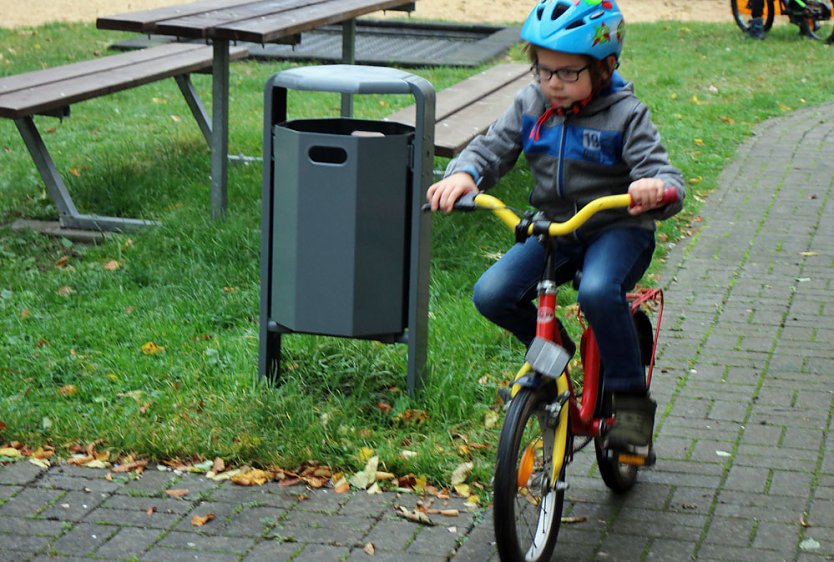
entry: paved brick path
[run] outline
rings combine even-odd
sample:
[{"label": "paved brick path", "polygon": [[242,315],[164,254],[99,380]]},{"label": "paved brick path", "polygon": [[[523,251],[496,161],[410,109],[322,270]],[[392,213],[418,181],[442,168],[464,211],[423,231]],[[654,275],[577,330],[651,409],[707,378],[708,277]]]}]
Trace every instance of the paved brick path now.
[{"label": "paved brick path", "polygon": [[[556,560],[834,561],[834,343],[834,103],[797,112],[761,125],[721,177],[720,185],[705,204],[697,234],[674,248],[665,269],[667,303],[658,373],[652,389],[660,401],[656,468],[643,472],[633,492],[621,498],[610,494],[596,475],[591,452],[580,453],[571,469],[566,515],[587,517],[586,522],[562,526]],[[27,462],[0,467],[0,560],[131,560],[278,561],[285,560],[476,561],[493,560],[491,513],[466,513],[454,518],[435,517],[439,526],[425,527],[394,517],[393,504],[414,506],[415,496],[324,493],[269,485],[252,489],[214,483],[201,477],[149,471],[140,481],[108,482],[101,471],[63,466],[44,471]],[[212,512],[217,518],[202,528],[191,526],[191,517]],[[167,498],[164,489],[187,488],[191,492],[183,499]],[[361,547],[373,542],[377,554],[371,559]]]}]

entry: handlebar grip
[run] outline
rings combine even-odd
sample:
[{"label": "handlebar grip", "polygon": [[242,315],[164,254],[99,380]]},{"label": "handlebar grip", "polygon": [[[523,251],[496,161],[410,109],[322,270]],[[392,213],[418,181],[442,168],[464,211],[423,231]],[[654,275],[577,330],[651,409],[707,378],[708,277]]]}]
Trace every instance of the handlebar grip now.
[{"label": "handlebar grip", "polygon": [[679,200],[677,189],[673,187],[665,187],[664,191],[661,204],[664,206],[675,203]]},{"label": "handlebar grip", "polygon": [[[457,211],[474,211],[477,207],[475,201],[475,197],[481,192],[475,191],[464,193],[454,204],[453,209]],[[421,212],[431,212],[431,203],[424,203],[421,207]]]},{"label": "handlebar grip", "polygon": [[[662,197],[661,202],[658,208],[661,208],[674,203],[678,201],[678,194],[677,190],[673,187],[665,187]],[[635,207],[634,201],[628,207]]]}]

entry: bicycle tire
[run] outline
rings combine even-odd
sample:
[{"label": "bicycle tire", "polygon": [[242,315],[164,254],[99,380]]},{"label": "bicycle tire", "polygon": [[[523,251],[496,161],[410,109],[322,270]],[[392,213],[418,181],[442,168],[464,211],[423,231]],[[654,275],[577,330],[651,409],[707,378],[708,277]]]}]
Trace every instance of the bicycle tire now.
[{"label": "bicycle tire", "polygon": [[[735,22],[742,32],[747,33],[750,28],[749,19],[750,15],[749,0],[730,0],[731,11]],[[763,27],[766,32],[770,30],[773,24],[775,13],[774,0],[764,0],[762,19]],[[741,1],[745,7],[745,11],[741,11],[739,7]]]},{"label": "bicycle tire", "polygon": [[601,478],[607,487],[615,493],[624,493],[628,491],[633,487],[637,480],[637,474],[638,470],[636,466],[619,463],[615,460],[608,457],[608,450],[603,448],[601,438],[597,437],[594,441],[597,463]]},{"label": "bicycle tire", "polygon": [[[553,392],[525,389],[520,390],[510,403],[500,435],[494,481],[494,523],[496,542],[500,559],[506,562],[544,562],[549,561],[555,547],[560,527],[564,503],[564,488],[556,489],[549,483],[553,468],[553,451],[556,429],[548,427],[545,406],[552,401]],[[565,445],[559,454],[563,464],[558,479],[563,481],[570,447]],[[560,423],[567,423],[567,415],[560,417]],[[569,430],[566,442],[570,443]],[[521,478],[525,484],[518,484]]]}]

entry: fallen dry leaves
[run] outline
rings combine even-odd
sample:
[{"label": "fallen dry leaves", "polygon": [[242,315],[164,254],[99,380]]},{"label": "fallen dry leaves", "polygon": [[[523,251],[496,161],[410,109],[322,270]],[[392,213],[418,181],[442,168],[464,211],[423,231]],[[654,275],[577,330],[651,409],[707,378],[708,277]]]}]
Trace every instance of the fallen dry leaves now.
[{"label": "fallen dry leaves", "polygon": [[193,515],[191,520],[192,526],[199,527],[203,526],[207,523],[215,519],[216,515],[211,511],[204,516],[197,515]]},{"label": "fallen dry leaves", "polygon": [[69,396],[77,394],[78,390],[74,385],[69,384],[61,386],[57,392],[63,396]]},{"label": "fallen dry leaves", "polygon": [[252,469],[247,471],[236,474],[229,479],[234,483],[241,486],[260,486],[273,479],[273,474],[264,470],[256,469]]},{"label": "fallen dry leaves", "polygon": [[410,425],[410,424],[419,425],[428,420],[428,414],[425,410],[412,409],[408,409],[395,416],[394,415],[394,420],[403,424]]},{"label": "fallen dry leaves", "polygon": [[146,355],[154,355],[165,352],[165,348],[156,344],[155,342],[149,341],[141,346],[141,351]]},{"label": "fallen dry leaves", "polygon": [[12,459],[22,456],[19,450],[13,447],[2,447],[0,450],[0,457],[7,457]]},{"label": "fallen dry leaves", "polygon": [[410,510],[406,507],[399,505],[395,505],[394,509],[397,516],[412,522],[422,524],[428,526],[434,526],[436,525],[425,512],[417,509]]},{"label": "fallen dry leaves", "polygon": [[[305,486],[309,489],[329,488],[340,494],[352,490],[362,490],[370,494],[392,491],[417,494],[431,499],[448,500],[453,494],[466,499],[468,507],[476,507],[480,502],[479,497],[471,492],[473,488],[485,489],[479,482],[466,483],[475,465],[470,461],[460,463],[452,473],[449,487],[438,487],[428,484],[426,476],[411,474],[399,475],[382,469],[380,458],[372,449],[364,448],[357,453],[359,458],[368,457],[364,469],[351,475],[311,460],[304,463],[294,471],[276,467],[255,468],[248,466],[232,468],[220,457],[208,460],[192,459],[169,459],[155,465],[155,470],[202,474],[215,481],[228,481],[241,486],[260,486],[276,481],[280,487]],[[98,449],[100,442],[67,446],[69,456],[56,457],[55,447],[47,446],[33,450],[13,440],[10,444],[0,444],[0,464],[27,461],[44,469],[62,463],[89,468],[108,469],[103,479],[113,482],[115,475],[139,479],[152,463],[146,459],[137,459],[132,455],[118,455]],[[460,514],[458,509],[431,508],[429,502],[413,511],[398,509],[400,516],[425,524],[430,514],[451,517]],[[181,499],[190,493],[187,488],[166,490],[166,496]],[[0,421],[0,431],[6,428]],[[149,510],[149,517],[156,510]],[[413,455],[402,455],[408,459]]]},{"label": "fallen dry leaves", "polygon": [[138,461],[126,462],[113,467],[111,471],[117,473],[136,472],[140,473],[144,471],[148,463],[148,460],[140,460]]}]

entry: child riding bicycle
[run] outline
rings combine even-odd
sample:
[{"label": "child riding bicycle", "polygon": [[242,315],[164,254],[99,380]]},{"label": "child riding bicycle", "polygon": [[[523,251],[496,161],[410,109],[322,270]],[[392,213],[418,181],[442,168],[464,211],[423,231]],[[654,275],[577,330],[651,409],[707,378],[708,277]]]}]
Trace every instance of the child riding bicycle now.
[{"label": "child riding bicycle", "polygon": [[[648,269],[655,246],[655,222],[680,212],[685,192],[681,171],[672,166],[647,110],[616,70],[622,49],[624,28],[622,15],[614,0],[540,0],[532,10],[521,31],[536,80],[518,92],[511,107],[448,166],[444,179],[429,187],[427,197],[432,209],[448,212],[464,193],[492,188],[523,153],[536,179],[529,200],[546,220],[565,221],[587,202],[603,195],[630,193],[634,204],[628,211],[610,210],[596,216],[573,235],[558,240],[556,254],[559,283],[570,281],[579,269],[583,270],[577,299],[596,336],[602,358],[604,387],[617,420],[607,436],[611,447],[645,446],[651,442],[656,404],[648,395],[638,341],[625,295]],[[516,244],[476,282],[473,298],[476,308],[491,321],[506,328],[528,347],[534,338],[537,312],[533,302],[544,267],[544,249],[534,237]],[[679,194],[678,203],[661,208],[664,187],[674,187]],[[565,338],[566,348],[576,348]]]}]

